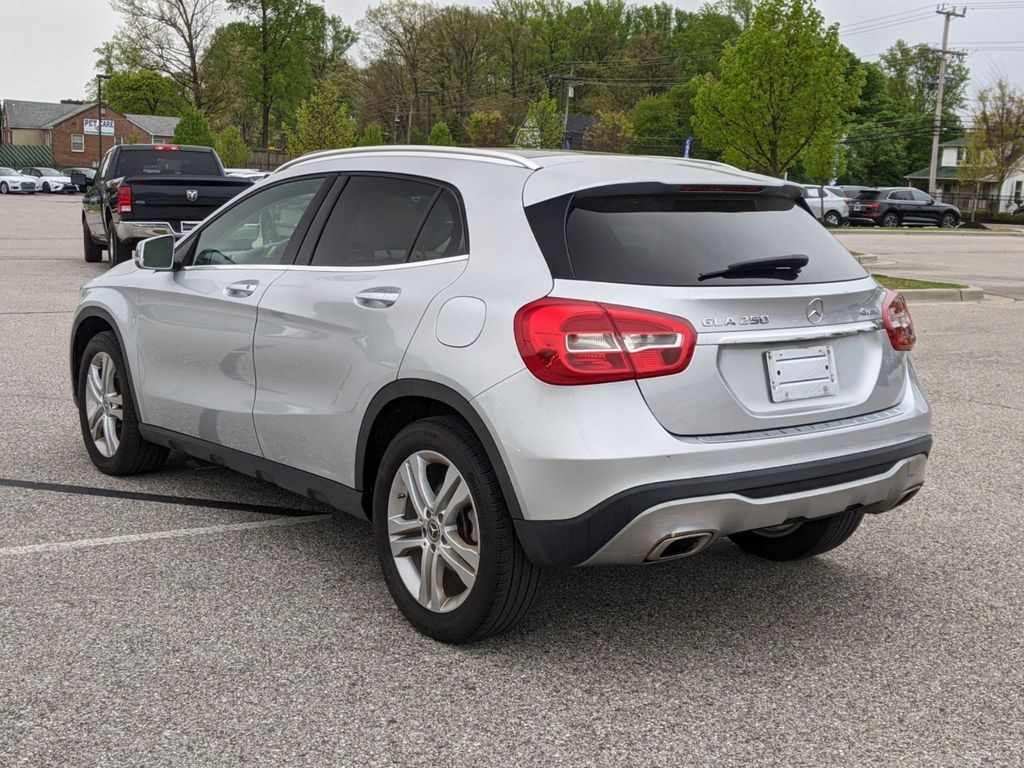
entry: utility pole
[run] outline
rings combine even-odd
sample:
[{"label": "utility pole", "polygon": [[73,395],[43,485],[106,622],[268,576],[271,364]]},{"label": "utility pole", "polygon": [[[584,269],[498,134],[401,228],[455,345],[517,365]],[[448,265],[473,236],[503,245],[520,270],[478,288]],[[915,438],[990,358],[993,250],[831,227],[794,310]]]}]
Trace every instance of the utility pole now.
[{"label": "utility pole", "polygon": [[426,134],[429,136],[430,131],[433,126],[432,117],[432,96],[438,92],[432,89],[420,89],[415,92],[419,95],[426,95],[427,99],[427,119]]},{"label": "utility pole", "polygon": [[401,128],[401,122],[398,104],[396,103],[395,111],[394,124],[393,137],[392,144],[398,145],[398,135]]},{"label": "utility pole", "polygon": [[102,143],[103,131],[102,127],[103,117],[102,82],[108,80],[112,77],[108,74],[96,74],[97,86],[97,108],[98,132],[97,136],[98,142],[98,152],[97,169],[102,162],[103,154]]},{"label": "utility pole", "polygon": [[569,75],[550,75],[551,81],[561,81],[563,84],[564,97],[565,101],[563,127],[563,146],[567,143],[568,137],[567,125],[569,113],[570,99],[574,97],[574,85],[576,81],[574,74],[575,70],[574,65],[571,66]]},{"label": "utility pole", "polygon": [[950,24],[953,17],[964,17],[966,13],[966,6],[958,11],[955,7],[947,8],[944,4],[936,9],[936,13],[945,16],[943,37],[941,50],[935,51],[940,54],[940,62],[933,127],[932,146],[929,173],[928,193],[937,198],[937,175],[939,147],[947,55],[959,57],[965,56],[967,52],[949,50],[948,45]]}]

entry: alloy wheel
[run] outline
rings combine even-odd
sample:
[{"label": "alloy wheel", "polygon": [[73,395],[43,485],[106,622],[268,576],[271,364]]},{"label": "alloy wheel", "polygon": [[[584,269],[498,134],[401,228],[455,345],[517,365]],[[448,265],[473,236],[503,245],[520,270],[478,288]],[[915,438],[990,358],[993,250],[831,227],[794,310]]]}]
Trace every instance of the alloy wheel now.
[{"label": "alloy wheel", "polygon": [[420,605],[434,613],[446,613],[455,610],[466,600],[476,580],[480,563],[479,517],[470,490],[464,477],[452,461],[436,451],[423,450],[410,455],[401,465],[392,483],[387,510],[387,527],[390,550],[403,584]]},{"label": "alloy wheel", "polygon": [[107,352],[97,352],[90,362],[86,377],[85,398],[86,416],[90,435],[98,451],[105,457],[110,458],[117,452],[120,444],[124,418],[123,395],[118,371],[112,357]]},{"label": "alloy wheel", "polygon": [[8,184],[5,182],[1,183],[0,184],[0,194],[7,194],[9,189]]}]

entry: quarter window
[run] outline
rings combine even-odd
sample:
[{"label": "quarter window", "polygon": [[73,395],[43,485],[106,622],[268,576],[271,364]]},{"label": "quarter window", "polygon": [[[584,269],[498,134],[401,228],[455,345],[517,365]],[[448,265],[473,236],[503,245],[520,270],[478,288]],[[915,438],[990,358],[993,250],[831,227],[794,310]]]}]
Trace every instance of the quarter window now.
[{"label": "quarter window", "polygon": [[71,152],[85,152],[85,142],[83,134],[71,134]]},{"label": "quarter window", "polygon": [[306,211],[324,182],[323,176],[281,183],[250,195],[207,225],[198,236],[193,265],[281,264],[293,235]]},{"label": "quarter window", "polygon": [[350,178],[329,217],[312,257],[313,266],[377,267],[431,259],[457,254],[461,248],[464,235],[458,204],[453,194],[433,184],[406,179],[375,176],[355,176]]}]

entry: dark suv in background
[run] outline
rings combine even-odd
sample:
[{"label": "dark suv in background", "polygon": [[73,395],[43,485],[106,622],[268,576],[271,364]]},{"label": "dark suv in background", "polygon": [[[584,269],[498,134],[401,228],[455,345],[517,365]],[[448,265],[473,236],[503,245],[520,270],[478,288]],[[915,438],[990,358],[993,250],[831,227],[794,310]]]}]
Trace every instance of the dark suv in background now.
[{"label": "dark suv in background", "polygon": [[948,228],[958,227],[961,220],[960,212],[955,206],[939,202],[921,190],[910,187],[889,187],[873,189],[864,189],[857,192],[850,205],[850,221],[857,223],[869,223],[885,227],[912,226],[938,226]]}]

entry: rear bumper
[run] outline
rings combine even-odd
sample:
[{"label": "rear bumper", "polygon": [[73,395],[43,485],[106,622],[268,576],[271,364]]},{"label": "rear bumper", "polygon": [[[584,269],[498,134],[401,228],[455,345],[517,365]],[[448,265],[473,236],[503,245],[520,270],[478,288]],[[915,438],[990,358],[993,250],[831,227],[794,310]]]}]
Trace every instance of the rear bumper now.
[{"label": "rear bumper", "polygon": [[659,483],[627,490],[605,500],[578,517],[560,520],[516,520],[516,530],[526,553],[536,563],[547,567],[644,563],[652,549],[669,536],[708,533],[707,541],[737,532],[827,516],[856,508],[871,513],[882,513],[899,505],[923,484],[925,464],[933,440],[928,435],[901,444],[842,457],[768,469]]},{"label": "rear bumper", "polygon": [[182,237],[188,233],[175,229],[169,222],[151,221],[120,221],[115,224],[115,230],[119,239],[126,242],[131,241],[137,241],[156,236],[171,234],[178,238]]}]

